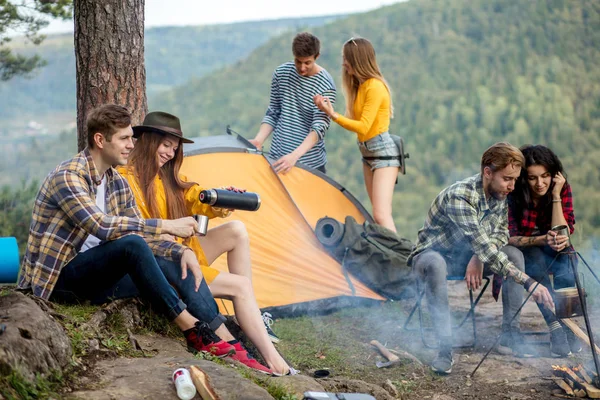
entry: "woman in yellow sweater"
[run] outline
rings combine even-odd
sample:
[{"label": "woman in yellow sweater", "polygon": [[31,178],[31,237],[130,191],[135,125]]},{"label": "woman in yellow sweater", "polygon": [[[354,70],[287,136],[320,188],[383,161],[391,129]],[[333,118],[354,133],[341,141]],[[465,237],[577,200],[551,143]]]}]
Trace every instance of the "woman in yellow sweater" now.
[{"label": "woman in yellow sweater", "polygon": [[[142,126],[133,127],[134,135],[137,140],[126,167],[119,167],[119,173],[125,177],[130,185],[143,218],[161,218],[174,215],[185,216],[200,214],[213,218],[230,216],[231,210],[225,210],[201,203],[198,195],[203,189],[198,184],[188,181],[179,171],[183,161],[182,142],[193,143],[191,140],[183,138],[178,117],[162,112],[152,112],[147,115]],[[288,374],[291,369],[272,344],[260,314],[252,288],[249,241],[245,225],[240,221],[231,221],[209,230],[205,237],[193,236],[186,240],[173,237],[167,238],[184,244],[193,250],[197,257],[204,277],[214,297],[227,299],[233,302],[236,316],[241,328],[259,351],[269,366],[270,371],[248,356],[247,352],[226,329],[217,330],[217,334],[234,346],[236,352],[231,357],[252,368],[277,375]],[[182,296],[187,295],[179,286],[185,278],[173,271],[163,271],[170,283],[176,287]],[[221,272],[209,266],[223,253],[227,253],[228,268],[231,273]]]},{"label": "woman in yellow sweater", "polygon": [[362,155],[363,167],[366,188],[372,204],[374,218],[377,223],[395,232],[396,230],[392,216],[392,199],[394,188],[400,165],[399,150],[388,132],[393,109],[389,87],[378,67],[374,48],[368,40],[363,38],[352,38],[344,44],[342,52],[343,58],[343,88],[346,100],[345,116],[338,115],[326,96],[316,95],[314,101],[318,108],[329,115],[340,126],[357,134],[359,149]]}]

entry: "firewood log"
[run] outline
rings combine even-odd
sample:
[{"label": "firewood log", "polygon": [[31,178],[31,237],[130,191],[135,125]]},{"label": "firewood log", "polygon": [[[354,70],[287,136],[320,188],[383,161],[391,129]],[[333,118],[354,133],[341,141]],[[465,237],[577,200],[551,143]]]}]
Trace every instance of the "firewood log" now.
[{"label": "firewood log", "polygon": [[580,364],[577,368],[576,371],[584,380],[586,383],[590,384],[594,383],[592,379],[586,371],[584,367]]},{"label": "firewood log", "polygon": [[215,392],[210,382],[209,376],[205,373],[197,366],[190,366],[190,374],[193,382],[198,392],[203,400],[220,400],[220,398]]},{"label": "firewood log", "polygon": [[555,378],[554,381],[566,394],[570,396],[574,396],[574,392],[570,386],[569,386],[565,380],[559,378]]}]

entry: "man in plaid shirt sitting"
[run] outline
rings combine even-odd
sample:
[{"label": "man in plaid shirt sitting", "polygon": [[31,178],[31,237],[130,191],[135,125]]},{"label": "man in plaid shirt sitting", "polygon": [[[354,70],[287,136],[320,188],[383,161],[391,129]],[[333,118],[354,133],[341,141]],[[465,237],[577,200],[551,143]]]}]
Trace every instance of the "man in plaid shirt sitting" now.
[{"label": "man in plaid shirt sitting", "polygon": [[[217,356],[226,356],[235,352],[235,348],[215,335],[214,330],[224,328],[224,320],[202,275],[196,256],[192,250],[176,242],[160,239],[162,233],[186,238],[196,233],[197,225],[192,216],[175,220],[142,219],[127,181],[112,167],[125,164],[134,145],[130,112],[122,106],[106,105],[91,111],[87,121],[88,146],[73,158],[62,163],[45,178],[35,200],[26,251],[19,274],[18,287],[44,299],[72,302],[87,301],[100,305],[113,299],[140,295],[156,309],[171,319],[184,333],[190,350],[210,353]],[[190,292],[198,292],[185,305],[162,273],[164,269],[177,269],[190,288]]]},{"label": "man in plaid shirt sitting", "polygon": [[515,183],[525,162],[523,155],[517,148],[507,143],[497,143],[485,151],[481,160],[481,172],[444,189],[433,202],[423,226],[419,232],[416,245],[408,261],[424,286],[432,319],[440,344],[440,350],[431,365],[433,371],[442,374],[450,374],[452,367],[452,333],[446,279],[447,275],[464,275],[468,288],[477,289],[481,284],[483,274],[497,273],[507,279],[502,289],[503,311],[502,336],[498,350],[522,356],[528,355],[520,331],[518,316],[511,321],[523,300],[522,284],[528,291],[536,290],[531,294],[535,300],[550,308],[554,307],[552,299],[547,289],[540,285],[536,287],[533,280],[523,272],[522,254],[514,247],[508,245],[507,195],[514,189]]}]

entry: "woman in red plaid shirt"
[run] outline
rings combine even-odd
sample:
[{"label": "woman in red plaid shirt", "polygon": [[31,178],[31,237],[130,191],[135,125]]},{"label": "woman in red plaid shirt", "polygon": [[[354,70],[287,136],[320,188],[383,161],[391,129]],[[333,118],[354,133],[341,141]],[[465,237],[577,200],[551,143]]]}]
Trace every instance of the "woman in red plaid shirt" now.
[{"label": "woman in red plaid shirt", "polygon": [[[569,244],[569,238],[565,235],[558,235],[549,229],[558,225],[568,225],[571,234],[574,230],[575,219],[571,187],[567,182],[561,161],[550,148],[540,145],[528,145],[521,148],[526,162],[514,190],[508,198],[509,210],[509,229],[510,235],[509,244],[518,247],[524,255],[526,273],[546,287],[553,294],[549,273],[553,273],[555,289],[575,286],[573,272],[569,262],[570,255],[560,254]],[[541,312],[549,328],[551,335],[551,351],[553,355],[563,357],[575,352],[581,351],[581,344],[576,337],[550,310],[540,307]]]}]

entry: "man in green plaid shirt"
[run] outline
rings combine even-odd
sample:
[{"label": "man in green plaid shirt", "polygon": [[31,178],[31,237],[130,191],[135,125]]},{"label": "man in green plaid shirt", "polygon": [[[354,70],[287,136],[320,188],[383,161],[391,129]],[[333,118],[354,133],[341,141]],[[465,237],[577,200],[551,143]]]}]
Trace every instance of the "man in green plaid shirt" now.
[{"label": "man in green plaid shirt", "polygon": [[507,246],[509,236],[506,198],[513,189],[525,161],[521,152],[515,147],[507,143],[497,143],[486,150],[482,157],[480,173],[450,186],[443,190],[433,202],[423,227],[418,234],[417,243],[408,261],[424,286],[431,315],[440,344],[440,352],[430,365],[436,373],[446,374],[452,371],[452,335],[446,276],[464,276],[469,289],[478,289],[482,281],[483,274],[489,275],[495,273],[503,276],[507,281],[503,288],[503,336],[498,350],[522,356],[528,355],[521,336],[518,316],[512,319],[523,301],[522,285],[529,291],[533,291],[532,298],[550,308],[554,307],[550,293],[543,287],[533,285],[534,281],[525,274],[521,253],[515,247]]}]

